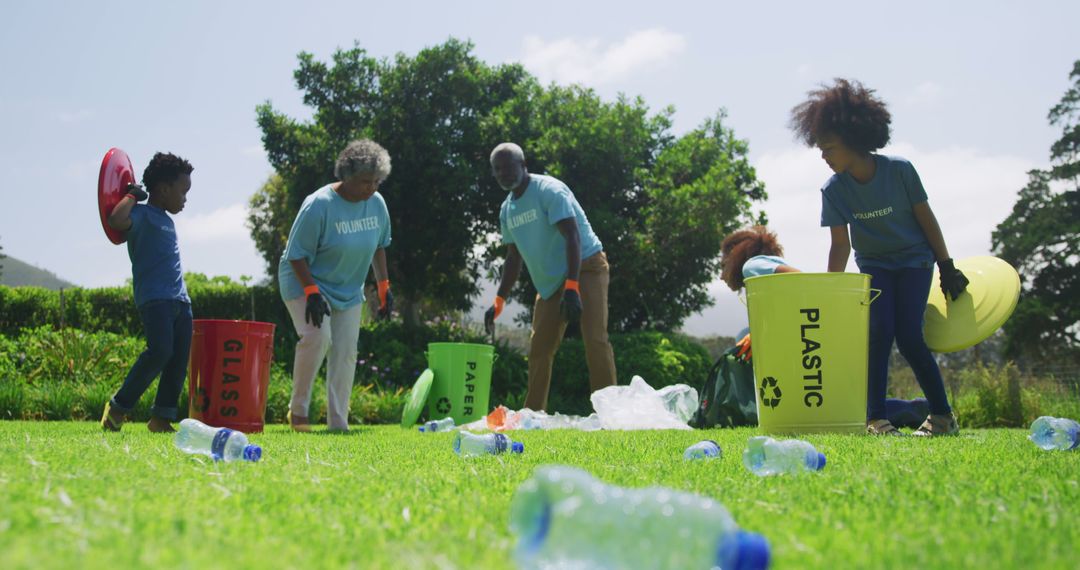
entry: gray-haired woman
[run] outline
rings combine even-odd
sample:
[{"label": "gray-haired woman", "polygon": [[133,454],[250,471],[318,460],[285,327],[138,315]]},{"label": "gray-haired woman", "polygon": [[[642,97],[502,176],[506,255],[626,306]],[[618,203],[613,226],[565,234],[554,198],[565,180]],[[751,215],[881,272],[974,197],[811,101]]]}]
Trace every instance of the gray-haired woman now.
[{"label": "gray-haired woman", "polygon": [[292,226],[286,247],[279,264],[279,280],[281,293],[299,337],[296,348],[293,370],[293,387],[288,420],[294,431],[309,431],[308,411],[314,378],[328,352],[327,376],[328,426],[332,431],[348,430],[349,403],[355,374],[358,336],[364,298],[364,285],[370,265],[374,269],[380,298],[379,317],[388,318],[393,307],[387,271],[385,249],[391,243],[391,227],[386,203],[376,189],[391,171],[390,156],[384,148],[371,140],[352,141],[340,154],[335,165],[335,175],[340,181],[319,188],[305,199]]}]

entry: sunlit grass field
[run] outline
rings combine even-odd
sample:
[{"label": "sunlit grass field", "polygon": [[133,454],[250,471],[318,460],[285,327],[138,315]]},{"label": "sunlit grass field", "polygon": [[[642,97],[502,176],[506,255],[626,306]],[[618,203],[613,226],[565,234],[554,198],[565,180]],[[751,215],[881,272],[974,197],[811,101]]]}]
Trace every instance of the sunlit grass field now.
[{"label": "sunlit grass field", "polygon": [[[756,430],[600,432],[510,432],[526,445],[524,455],[463,459],[452,453],[452,434],[426,435],[394,426],[358,427],[347,435],[291,433],[276,425],[252,438],[265,449],[261,463],[215,463],[176,451],[169,436],[149,434],[142,424],[127,424],[121,434],[105,434],[90,422],[0,422],[0,568],[513,568],[514,538],[507,525],[513,491],[540,464],[566,464],[582,467],[606,482],[633,487],[662,485],[713,497],[728,507],[741,526],[766,536],[773,547],[773,568],[1080,568],[1080,452],[1044,452],[1029,442],[1023,430],[966,430],[960,437],[932,440],[838,436],[807,436],[829,459],[822,473],[764,478],[753,476],[741,465],[741,449]],[[682,460],[684,447],[706,437],[720,442],[723,452],[721,460],[692,463]]]}]

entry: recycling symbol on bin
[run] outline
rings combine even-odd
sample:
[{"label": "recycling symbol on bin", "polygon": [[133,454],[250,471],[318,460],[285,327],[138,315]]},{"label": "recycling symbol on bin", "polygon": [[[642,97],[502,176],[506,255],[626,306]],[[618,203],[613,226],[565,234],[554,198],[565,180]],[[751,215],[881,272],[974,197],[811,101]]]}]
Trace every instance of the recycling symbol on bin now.
[{"label": "recycling symbol on bin", "polygon": [[762,379],[759,389],[759,395],[762,405],[771,408],[776,408],[779,404],[781,400],[782,394],[781,390],[778,386],[775,377],[768,376]]},{"label": "recycling symbol on bin", "polygon": [[198,387],[195,391],[195,410],[200,413],[204,413],[209,409],[210,403],[210,399],[204,387]]},{"label": "recycling symbol on bin", "polygon": [[447,397],[441,397],[437,402],[436,407],[437,411],[442,414],[448,414],[451,409],[451,403]]}]

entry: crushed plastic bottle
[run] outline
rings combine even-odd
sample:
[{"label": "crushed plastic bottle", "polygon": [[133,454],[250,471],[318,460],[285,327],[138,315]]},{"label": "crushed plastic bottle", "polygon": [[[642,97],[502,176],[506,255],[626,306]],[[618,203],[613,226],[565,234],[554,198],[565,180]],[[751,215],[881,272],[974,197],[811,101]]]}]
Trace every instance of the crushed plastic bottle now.
[{"label": "crushed plastic bottle", "polygon": [[454,420],[452,417],[449,417],[438,420],[425,422],[418,430],[423,433],[429,433],[444,432],[452,430],[455,426]]},{"label": "crushed plastic bottle", "polygon": [[518,487],[511,504],[510,529],[518,537],[514,557],[520,568],[527,570],[554,568],[607,569],[669,568],[690,569],[758,570],[769,567],[770,547],[763,536],[741,530],[721,504],[707,497],[661,487],[626,488],[605,484],[583,470],[562,466],[544,466],[535,470],[532,477]]},{"label": "crushed plastic bottle", "polygon": [[1080,424],[1073,420],[1065,418],[1056,418],[1048,416],[1043,416],[1036,419],[1031,426],[1031,433],[1028,438],[1039,447],[1045,450],[1069,450],[1076,449],[1080,443]]},{"label": "crushed plastic bottle", "polygon": [[261,447],[249,444],[245,434],[228,428],[215,428],[193,418],[188,418],[181,421],[179,428],[174,437],[174,443],[177,448],[189,454],[197,454],[209,456],[216,461],[221,460],[228,461],[243,460],[255,462],[261,458],[262,452]]},{"label": "crushed plastic bottle", "polygon": [[762,436],[757,436],[749,439],[743,455],[743,462],[747,469],[759,476],[765,476],[788,473],[796,473],[804,471],[819,471],[825,467],[826,459],[824,455],[816,450],[812,444],[801,440],[776,440],[770,437]]},{"label": "crushed plastic bottle", "polygon": [[687,448],[684,453],[684,459],[689,460],[716,459],[721,458],[721,449],[718,443],[712,440],[704,440]]},{"label": "crushed plastic bottle", "polygon": [[524,447],[521,442],[513,442],[505,434],[497,433],[479,435],[464,431],[458,431],[454,439],[453,448],[455,453],[465,457],[489,454],[497,455],[509,451],[519,454],[523,452]]}]

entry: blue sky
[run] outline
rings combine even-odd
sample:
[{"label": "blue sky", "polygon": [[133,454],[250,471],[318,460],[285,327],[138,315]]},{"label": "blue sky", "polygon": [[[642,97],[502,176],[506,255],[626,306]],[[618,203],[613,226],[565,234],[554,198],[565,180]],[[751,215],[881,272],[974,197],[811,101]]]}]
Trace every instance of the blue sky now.
[{"label": "blue sky", "polygon": [[[126,253],[106,240],[98,222],[94,192],[101,156],[113,145],[128,151],[139,173],[155,150],[168,150],[188,158],[196,167],[187,209],[177,219],[185,269],[213,274],[262,276],[262,264],[243,224],[247,200],[272,171],[261,148],[254,107],[265,99],[296,118],[309,116],[291,79],[298,51],[312,51],[320,60],[356,41],[375,56],[411,53],[452,36],[473,40],[477,56],[491,63],[519,61],[545,81],[584,83],[610,99],[621,93],[642,96],[655,109],[674,104],[676,132],[690,130],[723,106],[737,135],[750,141],[751,157],[771,196],[766,210],[793,263],[807,270],[824,270],[828,233],[818,227],[819,186],[830,173],[814,152],[797,146],[786,126],[788,111],[817,83],[838,76],[861,79],[890,103],[894,119],[893,145],[884,151],[909,157],[921,173],[954,257],[987,254],[990,231],[1008,212],[1029,168],[1042,166],[1059,131],[1046,124],[1046,113],[1068,87],[1067,76],[1080,51],[1075,32],[1080,6],[1078,2],[671,2],[659,3],[334,2],[143,2],[21,2],[8,5],[0,25],[0,166],[0,241],[5,253],[43,267],[85,287],[119,284],[131,274]],[[732,334],[746,322],[745,311],[731,292],[719,284],[713,287],[717,306],[687,322],[689,332]]]}]

